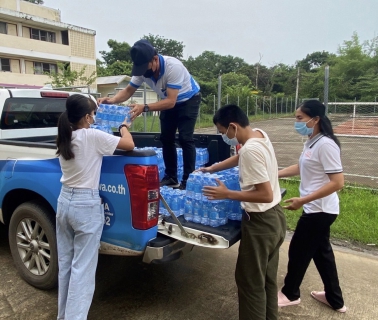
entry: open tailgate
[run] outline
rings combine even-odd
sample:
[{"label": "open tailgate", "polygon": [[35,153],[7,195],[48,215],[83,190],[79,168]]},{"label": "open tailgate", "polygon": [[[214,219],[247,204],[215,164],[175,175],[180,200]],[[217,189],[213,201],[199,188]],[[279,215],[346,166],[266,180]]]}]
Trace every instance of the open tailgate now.
[{"label": "open tailgate", "polygon": [[[178,217],[177,220],[170,216],[160,216],[158,226],[158,232],[167,236],[193,245],[214,248],[228,248],[240,240],[241,236],[241,222],[239,221],[229,220],[227,224],[217,227],[213,227],[187,221],[183,216]],[[281,189],[281,196],[284,197],[286,193],[286,189]],[[179,227],[178,221],[181,225]]]}]

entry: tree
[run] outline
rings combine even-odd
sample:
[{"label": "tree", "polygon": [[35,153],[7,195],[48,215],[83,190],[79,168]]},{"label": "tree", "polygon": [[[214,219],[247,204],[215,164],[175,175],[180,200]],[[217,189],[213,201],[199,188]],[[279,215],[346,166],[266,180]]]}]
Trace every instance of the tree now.
[{"label": "tree", "polygon": [[183,57],[183,50],[185,46],[184,46],[183,42],[180,42],[172,39],[168,39],[158,35],[154,35],[150,34],[149,35],[145,35],[141,38],[148,40],[155,48],[159,54],[170,56],[174,57],[178,59],[182,59]]},{"label": "tree", "polygon": [[94,72],[88,77],[84,75],[86,69],[85,65],[80,71],[72,71],[69,64],[57,63],[58,68],[58,72],[54,73],[47,73],[51,80],[51,84],[54,88],[78,86],[83,85],[88,86],[94,83],[96,79],[96,72]]},{"label": "tree", "polygon": [[40,5],[44,4],[44,1],[43,0],[24,0],[22,1],[30,2],[36,4],[42,4]]},{"label": "tree", "polygon": [[325,51],[319,52],[321,51],[317,51],[310,54],[307,54],[306,58],[301,60],[297,62],[297,67],[300,67],[302,71],[303,70],[307,72],[311,72],[310,71],[330,63],[330,58],[335,57],[335,55]]},{"label": "tree", "polygon": [[215,79],[221,74],[225,74],[234,72],[239,72],[243,67],[247,66],[243,59],[236,57],[230,55],[226,56],[219,55],[212,51],[204,51],[202,54],[194,58],[195,57],[190,56],[186,62],[185,60],[185,64],[191,74],[199,77],[204,80]]},{"label": "tree", "polygon": [[117,61],[107,67],[104,66],[104,63],[97,59],[97,75],[100,76],[105,76],[126,75],[131,75],[132,67],[132,63],[127,61]]},{"label": "tree", "polygon": [[110,49],[111,49],[109,52],[105,51],[101,51],[99,52],[105,62],[106,66],[107,67],[117,61],[125,61],[132,62],[130,54],[130,49],[131,49],[130,45],[126,42],[118,42],[115,40],[110,39],[107,43]]},{"label": "tree", "polygon": [[251,89],[253,88],[251,81],[246,75],[235,73],[228,73],[222,75],[222,86],[227,87],[247,87]]}]

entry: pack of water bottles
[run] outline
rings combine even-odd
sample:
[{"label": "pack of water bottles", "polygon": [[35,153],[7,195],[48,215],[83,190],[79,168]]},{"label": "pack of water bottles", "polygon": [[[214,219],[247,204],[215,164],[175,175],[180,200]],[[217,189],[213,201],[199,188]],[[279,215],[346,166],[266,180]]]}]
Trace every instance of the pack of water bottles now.
[{"label": "pack of water bottles", "polygon": [[229,190],[240,190],[238,179],[238,168],[233,169],[222,171],[216,174],[212,174],[197,172],[190,174],[186,187],[186,198],[185,203],[184,216],[187,221],[191,221],[214,227],[220,226],[226,224],[229,218],[231,220],[241,220],[241,211],[240,202],[235,200],[210,200],[205,196],[203,194],[203,188],[206,186],[218,186],[216,179],[218,179],[224,183]]},{"label": "pack of water bottles", "polygon": [[[204,186],[218,186],[216,179],[221,181],[231,190],[240,190],[238,172],[238,168],[233,168],[214,174],[195,172],[190,174],[186,187],[186,191],[177,190],[167,187],[161,187],[159,190],[176,216],[184,215],[185,220],[210,226],[217,227],[225,224],[230,220],[241,220],[242,214],[240,202],[235,200],[210,200],[202,194]],[[164,215],[170,215],[161,202],[160,205],[160,213]]]},{"label": "pack of water bottles", "polygon": [[[162,196],[163,196],[171,210],[172,210],[177,217],[183,215],[184,213],[185,198],[186,192],[185,190],[173,189],[169,187],[165,186],[160,188],[160,192]],[[161,200],[160,202],[160,214],[168,216],[170,216],[169,212],[167,210],[163,204]]]},{"label": "pack of water bottles", "polygon": [[[163,148],[149,147],[146,147],[142,148],[137,148],[135,149],[142,150],[153,150],[156,152],[158,160],[159,178],[160,180],[164,177],[165,173],[165,166],[163,158],[162,149]],[[197,169],[201,167],[204,167],[205,165],[209,160],[209,154],[207,148],[196,148],[196,159],[195,168]],[[183,159],[182,148],[177,148],[177,177],[178,181],[182,181],[183,171]]]},{"label": "pack of water bottles", "polygon": [[116,130],[118,130],[118,128],[125,120],[129,123],[131,122],[130,115],[131,108],[127,106],[121,106],[104,104],[100,104],[97,110],[96,117],[96,129],[98,129],[106,132],[111,133]]}]

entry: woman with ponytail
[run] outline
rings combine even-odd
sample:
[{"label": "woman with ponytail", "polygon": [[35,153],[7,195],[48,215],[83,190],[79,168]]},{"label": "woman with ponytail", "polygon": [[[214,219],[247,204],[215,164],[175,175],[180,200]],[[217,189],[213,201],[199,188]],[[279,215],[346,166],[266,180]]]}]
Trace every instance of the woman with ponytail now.
[{"label": "woman with ponytail", "polygon": [[339,201],[337,193],[344,185],[343,170],[340,155],[340,144],[333,131],[331,123],[325,112],[325,106],[317,100],[309,100],[300,105],[296,112],[295,128],[298,133],[308,137],[301,155],[299,159],[299,163],[278,171],[279,178],[295,176],[300,175],[300,196],[286,200],[289,206],[283,207],[289,210],[296,210],[303,207],[303,212],[297,224],[296,229],[289,246],[289,262],[283,288],[278,293],[278,306],[283,307],[300,304],[300,286],[306,271],[312,259],[313,259],[324,285],[323,290],[310,292],[313,298],[339,312],[344,313],[346,309],[339,283],[334,254],[330,242],[330,227],[339,214]]},{"label": "woman with ponytail", "polygon": [[95,274],[98,258],[98,253],[104,220],[104,208],[101,202],[98,189],[103,155],[113,155],[116,148],[131,151],[134,147],[134,142],[128,130],[128,123],[124,122],[120,131],[121,138],[89,127],[94,123],[97,106],[95,102],[83,95],[75,94],[67,98],[66,105],[66,110],[60,117],[58,123],[57,152],[62,172],[62,187],[57,206],[56,226],[59,272],[58,313],[57,319],[82,320],[86,319],[91,304],[95,286]]}]

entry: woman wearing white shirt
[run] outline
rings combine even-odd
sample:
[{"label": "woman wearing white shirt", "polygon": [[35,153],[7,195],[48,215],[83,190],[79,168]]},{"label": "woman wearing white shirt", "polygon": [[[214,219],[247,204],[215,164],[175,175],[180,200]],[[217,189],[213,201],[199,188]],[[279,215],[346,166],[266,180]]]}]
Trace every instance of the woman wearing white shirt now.
[{"label": "woman wearing white shirt", "polygon": [[60,116],[58,124],[57,151],[62,172],[62,187],[58,202],[56,220],[56,229],[58,253],[59,274],[58,309],[58,320],[86,320],[93,296],[95,285],[95,274],[98,258],[98,253],[104,220],[104,208],[100,200],[98,187],[103,156],[113,154],[116,148],[131,151],[134,147],[134,142],[128,130],[128,125],[125,121],[120,127],[121,138],[89,127],[95,122],[96,103],[82,95],[76,94],[70,96],[66,102],[66,111]]},{"label": "woman wearing white shirt", "polygon": [[324,291],[312,291],[311,296],[315,299],[342,313],[346,311],[338,278],[334,254],[330,242],[330,227],[339,214],[339,201],[337,193],[344,185],[343,170],[340,155],[340,144],[333,131],[330,121],[325,113],[325,106],[317,100],[309,100],[300,105],[296,112],[295,130],[300,134],[309,137],[305,144],[298,164],[286,168],[279,171],[279,178],[300,175],[300,197],[292,198],[284,201],[290,205],[283,207],[289,210],[297,210],[303,206],[303,213],[299,220],[289,248],[289,256],[288,269],[283,288],[278,293],[278,306],[283,307],[300,304],[300,286],[306,271],[312,259],[313,259],[324,285]]}]

